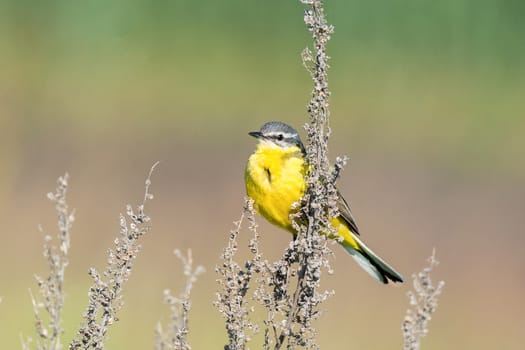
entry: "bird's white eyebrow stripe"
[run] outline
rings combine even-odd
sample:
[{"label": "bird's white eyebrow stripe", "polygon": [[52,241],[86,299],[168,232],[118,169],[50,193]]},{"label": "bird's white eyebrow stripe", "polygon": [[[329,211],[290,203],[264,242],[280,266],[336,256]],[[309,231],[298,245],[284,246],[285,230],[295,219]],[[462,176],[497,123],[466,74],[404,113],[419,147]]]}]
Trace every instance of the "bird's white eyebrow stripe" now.
[{"label": "bird's white eyebrow stripe", "polygon": [[272,131],[267,134],[269,136],[274,136],[283,135],[283,137],[288,138],[294,138],[295,136],[295,134],[293,134],[285,132],[276,131]]}]

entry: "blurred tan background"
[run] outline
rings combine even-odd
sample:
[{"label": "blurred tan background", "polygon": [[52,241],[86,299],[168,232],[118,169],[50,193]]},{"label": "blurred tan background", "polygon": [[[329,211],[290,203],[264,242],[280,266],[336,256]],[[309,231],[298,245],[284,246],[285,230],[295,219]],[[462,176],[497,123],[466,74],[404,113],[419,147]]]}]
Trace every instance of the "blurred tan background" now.
[{"label": "blurred tan background", "polygon": [[[77,210],[73,232],[70,265],[66,275],[65,342],[72,338],[87,302],[88,267],[104,267],[106,251],[118,233],[118,215],[128,203],[140,203],[147,171],[156,160],[162,161],[153,176],[154,200],[146,207],[153,221],[125,292],[125,305],[119,322],[110,330],[108,349],[152,349],[156,322],[168,317],[162,302],[162,290],[182,288],[180,264],[172,254],[173,248],[192,248],[195,260],[208,269],[195,286],[190,324],[190,340],[194,349],[220,349],[225,341],[224,323],[212,305],[216,287],[214,270],[234,220],[239,218],[244,195],[243,168],[255,142],[246,134],[268,120],[283,120],[300,128],[307,120],[305,109],[312,84],[300,61],[300,51],[311,42],[302,21],[302,8],[298,1],[143,1],[58,1],[4,0],[0,4],[0,216],[2,222],[0,264],[0,348],[19,349],[19,334],[32,335],[33,319],[28,288],[36,289],[33,273],[45,274],[39,223],[49,234],[56,232],[55,213],[45,195],[55,187],[55,178],[67,171],[70,175],[69,204]],[[412,273],[420,270],[434,247],[441,263],[432,277],[446,280],[444,293],[423,345],[423,349],[521,349],[525,340],[525,258],[523,254],[525,201],[525,45],[525,7],[521,1],[458,0],[442,1],[363,1],[327,0],[327,15],[336,30],[329,47],[331,60],[332,120],[331,157],[347,154],[351,159],[340,181],[341,190],[350,201],[365,241],[409,279]],[[398,349],[402,346],[400,326],[408,303],[405,293],[412,285],[382,286],[361,271],[342,249],[336,249],[335,275],[324,278],[324,287],[336,289],[336,296],[323,306],[327,312],[318,323],[320,346],[325,349]],[[291,237],[260,220],[264,251],[269,258],[276,258]]]}]

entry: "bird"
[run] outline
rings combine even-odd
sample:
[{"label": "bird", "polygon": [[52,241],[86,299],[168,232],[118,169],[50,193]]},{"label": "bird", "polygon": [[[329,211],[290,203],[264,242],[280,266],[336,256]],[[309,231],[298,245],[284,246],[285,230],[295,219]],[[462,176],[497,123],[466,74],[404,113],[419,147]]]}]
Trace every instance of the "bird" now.
[{"label": "bird", "polygon": [[[306,151],[298,133],[292,126],[280,121],[271,121],[266,123],[257,131],[247,133],[258,140],[255,151],[249,157],[246,165],[244,178],[247,196],[253,200],[254,209],[269,222],[292,233],[295,237],[297,233],[293,227],[290,215],[298,210],[292,205],[298,202],[302,197],[306,189],[306,177],[309,167],[306,159]],[[381,283],[396,282],[403,282],[403,276],[370,249],[361,239],[359,230],[348,203],[337,190],[337,207],[340,215],[329,219],[331,224],[340,237],[339,243],[354,259],[360,267]]]}]

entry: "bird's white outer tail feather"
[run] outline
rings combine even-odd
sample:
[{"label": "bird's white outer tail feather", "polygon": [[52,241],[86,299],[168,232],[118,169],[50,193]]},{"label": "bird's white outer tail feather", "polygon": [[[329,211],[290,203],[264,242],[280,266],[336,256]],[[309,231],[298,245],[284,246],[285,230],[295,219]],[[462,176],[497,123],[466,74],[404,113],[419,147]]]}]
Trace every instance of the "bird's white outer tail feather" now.
[{"label": "bird's white outer tail feather", "polygon": [[354,259],[363,270],[364,270],[377,280],[382,283],[386,283],[385,279],[381,273],[377,269],[362,253],[349,246],[343,246]]},{"label": "bird's white outer tail feather", "polygon": [[369,248],[355,235],[353,235],[354,240],[356,241],[361,251],[356,250],[350,246],[344,245],[343,246],[347,251],[362,268],[378,281],[387,284],[389,279],[395,282],[403,282],[403,277],[398,272],[383,260]]}]

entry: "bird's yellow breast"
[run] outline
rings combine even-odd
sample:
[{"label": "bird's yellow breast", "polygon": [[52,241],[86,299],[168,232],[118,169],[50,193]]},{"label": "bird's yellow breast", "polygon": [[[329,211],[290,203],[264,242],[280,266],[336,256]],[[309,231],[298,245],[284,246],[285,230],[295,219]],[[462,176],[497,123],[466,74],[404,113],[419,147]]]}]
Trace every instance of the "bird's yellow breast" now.
[{"label": "bird's yellow breast", "polygon": [[245,179],[247,195],[254,200],[254,206],[257,211],[270,222],[283,228],[294,233],[291,223],[290,218],[292,204],[300,200],[305,190],[305,167],[304,158],[299,147],[291,147],[286,149],[280,148],[262,142],[257,145],[255,153],[250,156],[245,171]]}]

